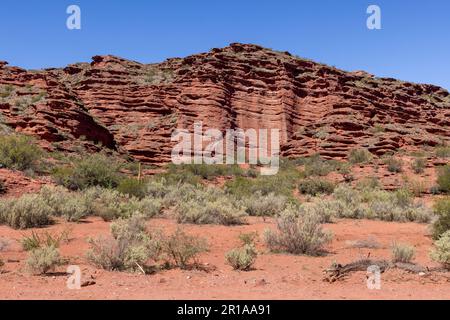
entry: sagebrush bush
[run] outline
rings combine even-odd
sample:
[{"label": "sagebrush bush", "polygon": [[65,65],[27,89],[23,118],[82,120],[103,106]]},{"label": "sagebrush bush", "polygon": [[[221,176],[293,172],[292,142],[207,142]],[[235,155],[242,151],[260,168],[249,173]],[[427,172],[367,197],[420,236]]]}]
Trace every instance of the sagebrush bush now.
[{"label": "sagebrush bush", "polygon": [[429,222],[432,216],[430,210],[422,204],[418,203],[414,203],[412,195],[407,189],[401,189],[394,192],[390,192],[377,189],[359,191],[345,185],[340,185],[334,191],[333,196],[337,201],[333,204],[337,217],[348,218],[359,218],[376,219],[388,221],[408,221]]},{"label": "sagebrush bush", "polygon": [[128,197],[115,190],[106,189],[96,187],[90,188],[84,191],[83,194],[86,200],[92,206],[92,214],[101,218],[106,221],[111,221],[120,218],[128,218],[134,215],[142,215],[148,218],[153,217],[161,212],[162,208],[162,201],[158,198],[147,197],[140,200],[134,197]]},{"label": "sagebrush bush", "polygon": [[150,233],[146,231],[145,222],[145,217],[137,215],[125,220],[121,219],[111,224],[111,237],[101,237],[94,239],[89,239],[90,249],[87,254],[88,261],[97,266],[110,271],[134,270],[141,269],[145,271],[148,260],[158,261],[162,248],[161,237],[158,232]]},{"label": "sagebrush bush", "polygon": [[327,160],[321,159],[319,155],[316,155],[309,158],[305,159],[304,164],[304,172],[306,176],[325,176],[339,168],[339,164],[336,162],[331,160]]},{"label": "sagebrush bush", "polygon": [[26,265],[28,270],[32,273],[36,275],[46,274],[47,272],[52,271],[58,266],[62,264],[63,260],[62,260],[58,249],[53,246],[43,246],[45,247],[40,247],[31,251],[30,252],[26,261]]},{"label": "sagebrush bush", "polygon": [[439,188],[440,191],[444,193],[450,193],[450,165],[447,165],[440,168],[438,168],[438,173],[437,184]]},{"label": "sagebrush bush", "polygon": [[371,161],[373,157],[371,153],[366,149],[351,149],[348,155],[348,159],[350,163],[355,164],[360,164],[367,163]]},{"label": "sagebrush bush", "polygon": [[140,180],[133,178],[124,178],[118,183],[117,190],[121,193],[123,194],[141,199],[145,197],[147,194],[147,185],[145,181]]},{"label": "sagebrush bush", "polygon": [[52,215],[64,218],[67,221],[72,222],[76,222],[84,218],[92,213],[92,208],[88,200],[83,194],[71,192],[61,187],[52,187],[44,186],[37,195],[53,210]]},{"label": "sagebrush bush", "polygon": [[270,250],[276,252],[287,252],[293,254],[320,255],[323,251],[324,245],[331,241],[331,234],[324,232],[320,223],[320,218],[310,214],[304,214],[296,215],[291,212],[287,212],[282,214],[280,218],[277,219],[277,231],[266,230],[265,235],[265,241]]},{"label": "sagebrush bush", "polygon": [[442,264],[445,268],[450,269],[450,230],[448,230],[440,236],[438,240],[434,242],[435,249],[430,254],[432,259]]},{"label": "sagebrush bush", "polygon": [[356,188],[359,190],[370,190],[379,189],[381,188],[381,184],[377,177],[366,177],[357,182]]},{"label": "sagebrush bush", "polygon": [[200,177],[203,179],[207,179],[210,180],[217,177],[222,176],[240,176],[244,175],[244,171],[237,165],[213,164],[183,164],[179,165],[168,165],[168,174],[181,174],[185,173]]},{"label": "sagebrush bush", "polygon": [[53,209],[38,195],[29,194],[16,199],[8,199],[0,202],[0,223],[6,224],[15,229],[22,229],[46,226],[53,223],[52,214],[53,216]]},{"label": "sagebrush bush", "polygon": [[334,191],[335,185],[331,182],[327,180],[316,178],[308,178],[301,181],[300,182],[298,186],[300,193],[315,196],[319,194],[330,194]]},{"label": "sagebrush bush", "polygon": [[36,168],[37,162],[43,157],[43,151],[32,138],[21,135],[11,134],[13,135],[0,135],[0,167],[4,167],[17,170],[24,170]]},{"label": "sagebrush bush", "polygon": [[437,239],[444,233],[450,229],[450,197],[446,197],[446,198],[438,200],[434,205],[434,212],[437,218],[433,224],[432,228],[433,232],[433,239]]},{"label": "sagebrush bush", "polygon": [[424,172],[427,162],[428,161],[424,158],[415,158],[411,165],[412,170],[417,174],[420,174]]},{"label": "sagebrush bush", "polygon": [[229,265],[235,270],[247,271],[251,269],[255,262],[257,257],[257,253],[254,245],[248,244],[244,244],[242,247],[233,249],[226,253],[226,259]]},{"label": "sagebrush bush", "polygon": [[263,195],[258,192],[253,196],[245,199],[244,204],[247,214],[251,216],[274,216],[278,214],[283,211],[286,207],[288,203],[288,199],[284,196],[280,195],[276,195],[272,193],[267,195]]},{"label": "sagebrush bush", "polygon": [[209,224],[236,225],[244,223],[243,217],[246,215],[244,209],[234,202],[231,198],[224,196],[210,198],[212,199],[203,199],[189,200],[188,202],[184,202],[178,205],[175,209],[177,216],[177,221],[180,223]]},{"label": "sagebrush bush", "polygon": [[56,168],[53,173],[53,176],[56,182],[72,190],[82,190],[90,187],[97,186],[107,188],[113,188],[117,186],[120,180],[120,164],[111,157],[101,153],[95,153],[97,154],[88,155],[80,159],[75,160],[72,167],[64,167]]},{"label": "sagebrush bush", "polygon": [[391,254],[392,252],[392,261],[395,262],[409,263],[413,260],[415,255],[415,251],[414,247],[410,246],[410,245],[394,243],[392,247]]},{"label": "sagebrush bush", "polygon": [[391,156],[392,157],[386,157],[388,158],[384,159],[384,163],[385,163],[389,172],[398,173],[402,172],[403,168],[403,164],[402,160]]},{"label": "sagebrush bush", "polygon": [[206,241],[202,238],[196,236],[192,236],[185,233],[182,229],[178,228],[173,234],[163,240],[163,250],[169,259],[171,263],[180,268],[185,269],[189,267],[198,265],[198,255],[208,251],[208,245]]}]

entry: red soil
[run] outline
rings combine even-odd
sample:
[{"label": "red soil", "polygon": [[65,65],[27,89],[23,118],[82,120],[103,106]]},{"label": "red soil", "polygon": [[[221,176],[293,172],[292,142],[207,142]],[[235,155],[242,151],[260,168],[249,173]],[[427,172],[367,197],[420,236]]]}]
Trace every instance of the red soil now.
[{"label": "red soil", "polygon": [[[390,259],[390,245],[395,241],[411,244],[416,248],[416,263],[427,266],[435,266],[428,256],[432,243],[426,225],[414,223],[400,223],[360,220],[342,220],[324,227],[334,233],[334,239],[328,248],[328,255],[321,257],[311,257],[269,253],[261,240],[265,228],[275,228],[273,219],[248,218],[249,224],[235,227],[186,225],[182,226],[190,234],[206,238],[210,245],[210,251],[202,256],[200,260],[211,271],[189,270],[184,271],[177,269],[161,271],[152,275],[133,274],[122,272],[107,272],[88,265],[84,257],[88,245],[85,239],[109,233],[109,224],[97,218],[90,218],[84,223],[62,223],[47,228],[50,232],[61,231],[68,227],[72,228],[70,243],[61,245],[61,254],[70,259],[70,263],[81,266],[83,280],[94,280],[96,284],[76,290],[69,290],[66,286],[67,275],[31,276],[25,270],[26,254],[17,242],[24,234],[29,234],[32,230],[18,231],[0,225],[0,237],[16,240],[1,255],[6,264],[4,268],[7,272],[0,275],[0,299],[450,299],[450,275],[437,273],[422,276],[398,270],[389,270],[381,276],[381,290],[369,290],[366,285],[366,272],[355,272],[345,279],[332,284],[322,281],[323,271],[334,262],[347,263],[369,256],[375,259]],[[244,272],[233,271],[225,262],[224,253],[240,244],[237,238],[240,233],[257,231],[260,236],[257,246],[260,254],[255,265],[255,270]],[[171,219],[153,219],[148,222],[150,228],[155,227],[168,232],[173,231],[178,225]],[[352,241],[369,239],[374,239],[381,247],[377,249],[353,248]],[[57,269],[64,273],[66,266]]]}]

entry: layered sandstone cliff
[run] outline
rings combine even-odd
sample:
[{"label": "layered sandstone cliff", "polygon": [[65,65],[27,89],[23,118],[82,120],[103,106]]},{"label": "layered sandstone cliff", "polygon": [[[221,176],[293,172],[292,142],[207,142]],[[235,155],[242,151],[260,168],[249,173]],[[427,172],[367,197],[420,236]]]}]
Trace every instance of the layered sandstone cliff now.
[{"label": "layered sandstone cliff", "polygon": [[424,145],[434,146],[450,139],[450,94],[440,87],[399,81],[387,78],[377,78],[364,72],[348,72],[293,56],[287,52],[277,52],[254,45],[232,44],[228,47],[184,58],[171,59],[159,64],[143,64],[111,56],[96,56],[91,63],[81,63],[70,65],[63,69],[50,69],[35,71],[25,70],[0,62],[0,121],[8,128],[38,137],[44,148],[75,152],[79,146],[92,150],[107,147],[145,162],[160,163],[168,161],[173,144],[170,139],[175,128],[192,128],[195,121],[203,121],[203,126],[223,130],[237,128],[279,128],[281,133],[281,149],[284,156],[298,156],[319,153],[324,157],[343,158],[351,148],[365,147],[377,155],[403,148],[420,148]]}]

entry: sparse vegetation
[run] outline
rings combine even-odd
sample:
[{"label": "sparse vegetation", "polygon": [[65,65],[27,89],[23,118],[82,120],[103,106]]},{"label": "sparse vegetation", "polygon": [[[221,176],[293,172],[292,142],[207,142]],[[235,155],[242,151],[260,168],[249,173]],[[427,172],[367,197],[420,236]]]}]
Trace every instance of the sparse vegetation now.
[{"label": "sparse vegetation", "polygon": [[450,230],[448,230],[440,236],[438,240],[434,242],[435,248],[430,254],[432,259],[442,264],[445,268],[450,269]]},{"label": "sparse vegetation", "polygon": [[327,180],[323,179],[315,178],[308,178],[303,180],[299,183],[298,190],[299,188],[300,193],[315,196],[319,194],[331,194],[336,186],[331,182]]},{"label": "sparse vegetation", "polygon": [[298,215],[291,209],[287,209],[277,221],[277,232],[267,230],[265,234],[265,241],[271,251],[278,252],[285,252],[293,254],[320,255],[323,251],[324,245],[331,241],[331,234],[324,232],[320,223],[320,218],[310,214]]},{"label": "sparse vegetation", "polygon": [[24,170],[36,168],[38,161],[43,157],[43,152],[32,138],[21,135],[13,134],[11,135],[4,135],[0,136],[0,167],[4,167],[16,170]]},{"label": "sparse vegetation", "polygon": [[54,270],[55,268],[63,263],[63,261],[57,248],[53,246],[43,246],[45,247],[40,247],[31,251],[30,252],[26,261],[26,265],[28,270],[32,273],[36,275],[42,275]]},{"label": "sparse vegetation", "polygon": [[422,174],[424,171],[427,162],[425,158],[415,158],[411,165],[412,170],[417,174]]},{"label": "sparse vegetation", "polygon": [[398,173],[402,172],[403,163],[401,160],[391,156],[384,159],[384,163],[386,164],[388,171],[394,173]]},{"label": "sparse vegetation", "polygon": [[69,167],[59,167],[54,170],[53,175],[56,182],[72,190],[82,190],[90,187],[97,186],[108,188],[113,188],[117,186],[120,180],[120,176],[119,172],[120,164],[113,159],[101,153],[97,153],[75,160],[73,166]]},{"label": "sparse vegetation", "polygon": [[351,164],[363,164],[367,163],[371,161],[373,157],[371,153],[366,149],[351,149],[349,153],[348,158]]},{"label": "sparse vegetation", "polygon": [[258,192],[253,196],[245,199],[244,204],[247,214],[251,216],[274,216],[278,214],[283,211],[287,207],[288,199],[284,196],[271,193],[267,195],[263,195]]},{"label": "sparse vegetation", "polygon": [[438,168],[438,173],[437,184],[439,188],[440,191],[444,193],[450,193],[450,165],[447,165],[440,168]]},{"label": "sparse vegetation", "polygon": [[233,249],[226,253],[225,257],[229,265],[233,267],[234,270],[238,270],[247,271],[251,269],[255,262],[257,257],[257,252],[254,243],[254,234],[244,234],[240,235],[240,239],[243,243],[241,247]]},{"label": "sparse vegetation", "polygon": [[53,211],[39,195],[25,195],[16,199],[8,199],[0,202],[0,223],[9,225],[11,227],[17,229],[22,229],[45,226],[51,224],[53,221],[52,217]]},{"label": "sparse vegetation", "polygon": [[402,244],[394,243],[392,247],[392,262],[410,263],[413,259],[415,255],[415,251],[414,247],[404,244]]},{"label": "sparse vegetation", "polygon": [[450,197],[446,197],[448,198],[441,199],[436,202],[434,206],[434,212],[437,217],[436,221],[433,224],[433,239],[437,239],[444,233],[450,229]]},{"label": "sparse vegetation", "polygon": [[46,247],[52,246],[59,249],[60,244],[64,242],[65,243],[69,242],[70,231],[68,228],[60,233],[52,234],[48,232],[44,232],[40,233],[35,231],[32,231],[31,235],[22,237],[21,241],[22,248],[26,251],[31,251],[43,247],[48,246]]},{"label": "sparse vegetation", "polygon": [[435,152],[436,156],[444,158],[449,158],[450,156],[450,146],[440,146],[435,149]]},{"label": "sparse vegetation", "polygon": [[89,239],[89,243],[91,247],[87,254],[87,258],[91,263],[104,269],[113,271],[134,270],[140,270],[146,272],[147,267],[146,262],[150,259],[157,262],[161,253],[161,237],[158,232],[149,233],[146,230],[144,217],[136,215],[126,220],[121,219],[111,224],[111,237],[100,237],[96,239]]},{"label": "sparse vegetation", "polygon": [[195,236],[191,236],[185,233],[182,229],[178,228],[175,233],[170,236],[164,240],[163,247],[163,252],[167,255],[174,265],[182,269],[186,269],[192,266],[198,266],[198,255],[207,251],[208,251],[208,246],[207,242],[203,239]]},{"label": "sparse vegetation", "polygon": [[132,196],[141,199],[145,197],[146,195],[147,189],[147,185],[145,181],[140,180],[133,178],[123,178],[119,183],[117,187],[117,190],[121,193],[127,195],[131,197]]}]

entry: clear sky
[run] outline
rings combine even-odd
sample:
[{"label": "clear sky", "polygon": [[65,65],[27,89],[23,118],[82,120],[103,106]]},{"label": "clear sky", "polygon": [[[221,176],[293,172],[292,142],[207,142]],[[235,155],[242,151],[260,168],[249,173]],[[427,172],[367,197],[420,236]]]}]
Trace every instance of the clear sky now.
[{"label": "clear sky", "polygon": [[[2,0],[0,10],[0,59],[25,68],[60,67],[74,62],[89,61],[94,54],[112,54],[142,62],[158,62],[170,57],[181,57],[206,51],[214,47],[223,47],[232,42],[254,43],[270,48],[286,51],[347,70],[365,70],[378,76],[392,77],[415,82],[432,83],[450,89],[450,0],[444,0],[291,0],[176,0],[28,0]],[[380,6],[382,14],[382,30],[369,30],[366,26],[367,15],[366,10],[371,3]],[[70,30],[66,29],[67,7],[72,4],[79,5],[81,9],[82,30]]]}]

